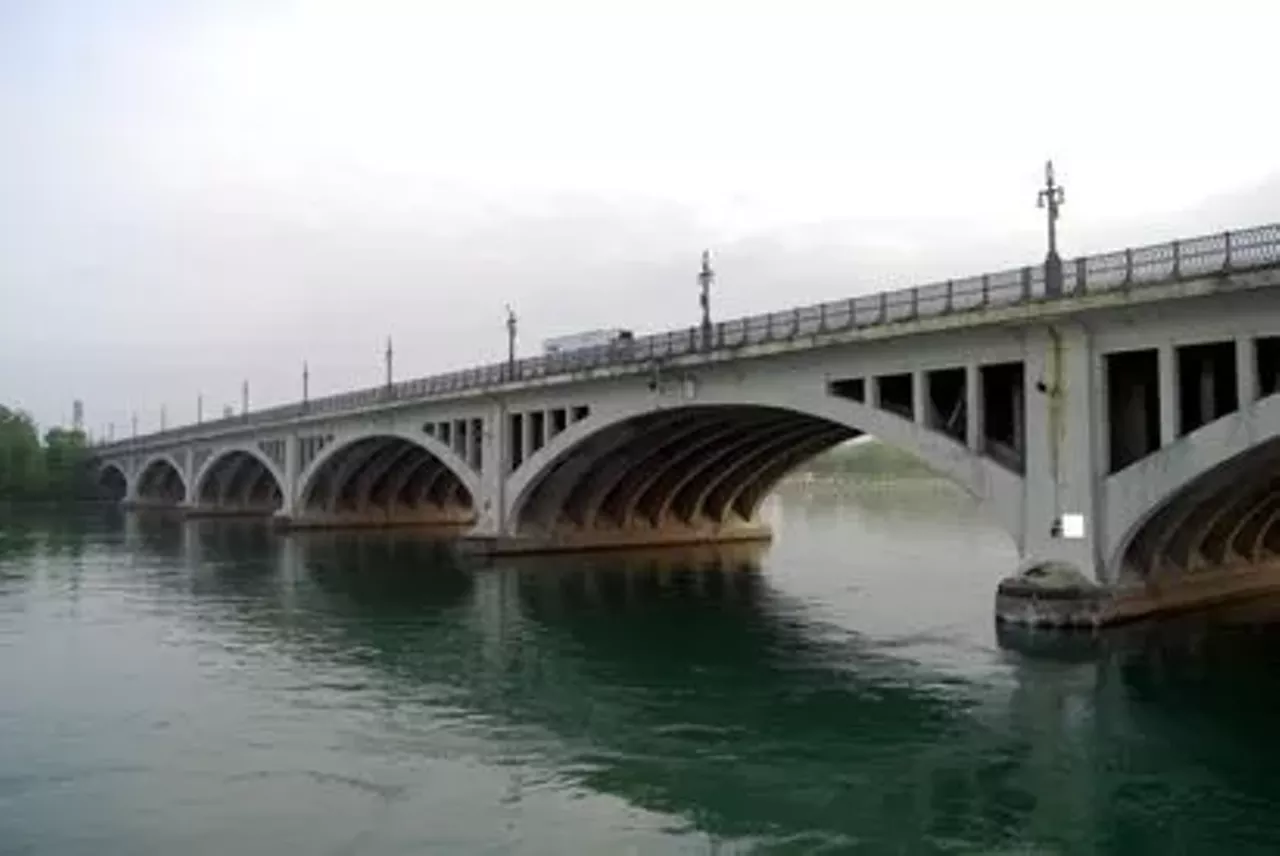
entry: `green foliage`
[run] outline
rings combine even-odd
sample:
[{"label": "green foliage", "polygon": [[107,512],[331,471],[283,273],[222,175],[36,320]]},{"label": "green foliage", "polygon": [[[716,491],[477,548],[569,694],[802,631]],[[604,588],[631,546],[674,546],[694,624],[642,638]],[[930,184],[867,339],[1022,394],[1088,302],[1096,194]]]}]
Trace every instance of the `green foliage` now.
[{"label": "green foliage", "polygon": [[931,478],[938,474],[920,460],[907,453],[875,440],[870,440],[841,445],[811,460],[803,469],[814,474],[838,476],[844,475],[875,479]]},{"label": "green foliage", "polygon": [[0,500],[61,500],[81,498],[88,495],[87,466],[88,453],[86,439],[82,432],[54,428],[47,432],[42,444],[33,420],[26,413],[0,406]]}]

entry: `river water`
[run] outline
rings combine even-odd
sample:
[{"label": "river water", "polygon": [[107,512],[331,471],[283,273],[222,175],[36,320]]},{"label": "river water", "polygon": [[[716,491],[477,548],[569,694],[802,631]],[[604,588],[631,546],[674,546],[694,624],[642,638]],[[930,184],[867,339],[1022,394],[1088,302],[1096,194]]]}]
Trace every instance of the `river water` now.
[{"label": "river water", "polygon": [[994,584],[1014,565],[1012,546],[947,485],[918,481],[858,489],[846,484],[789,484],[768,506],[779,535],[771,547],[477,562],[417,533],[277,535],[258,525],[137,518],[100,509],[56,516],[9,512],[0,523],[0,854],[122,854],[717,853],[1280,853],[1280,783],[1270,759],[1280,711],[1280,608],[1268,604],[1104,636],[998,635],[991,617]]}]

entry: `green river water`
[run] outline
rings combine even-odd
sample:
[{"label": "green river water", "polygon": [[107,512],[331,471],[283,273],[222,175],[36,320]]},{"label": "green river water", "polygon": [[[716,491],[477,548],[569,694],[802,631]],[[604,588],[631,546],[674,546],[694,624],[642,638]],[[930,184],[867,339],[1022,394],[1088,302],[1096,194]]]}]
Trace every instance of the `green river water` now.
[{"label": "green river water", "polygon": [[998,633],[991,617],[994,585],[1015,563],[1011,545],[948,486],[921,480],[858,489],[828,483],[786,485],[767,509],[779,535],[770,547],[485,561],[458,557],[448,545],[414,533],[279,534],[249,522],[184,522],[92,509],[71,513],[5,512],[0,519],[0,853],[68,856],[249,854],[1002,853],[1280,853],[1280,782],[1269,759],[1280,710],[1280,607],[1264,604],[1090,638]]}]

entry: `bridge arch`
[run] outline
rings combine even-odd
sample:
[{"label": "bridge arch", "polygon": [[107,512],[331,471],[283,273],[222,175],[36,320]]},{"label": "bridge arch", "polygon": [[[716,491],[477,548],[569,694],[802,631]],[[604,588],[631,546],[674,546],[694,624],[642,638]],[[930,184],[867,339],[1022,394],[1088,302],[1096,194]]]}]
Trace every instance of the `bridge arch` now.
[{"label": "bridge arch", "polygon": [[118,502],[127,498],[128,494],[129,480],[124,468],[116,462],[108,461],[101,464],[96,472],[95,487],[99,496],[105,499]]},{"label": "bridge arch", "polygon": [[967,491],[1020,544],[1022,533],[1022,477],[950,437],[883,410],[827,394],[824,388],[799,387],[753,400],[742,396],[699,396],[698,400],[662,408],[643,406],[596,414],[571,425],[523,462],[507,483],[506,522],[512,533],[545,533],[564,526],[614,528],[632,526],[654,528],[669,523],[688,526],[718,526],[751,521],[764,498],[780,480],[806,460],[847,439],[866,433],[917,457]]},{"label": "bridge arch", "polygon": [[1256,562],[1280,550],[1280,395],[1272,395],[1203,426],[1108,478],[1105,488],[1108,529],[1103,553],[1111,579],[1121,574],[1146,578],[1168,572]]},{"label": "bridge arch", "polygon": [[253,445],[237,445],[219,450],[207,460],[193,478],[193,502],[201,506],[227,508],[255,509],[274,512],[283,506],[285,480],[277,464]]},{"label": "bridge arch", "polygon": [[169,453],[158,453],[146,459],[137,471],[136,499],[146,502],[178,505],[186,501],[190,495],[188,483],[183,469]]},{"label": "bridge arch", "polygon": [[358,434],[332,442],[311,462],[299,479],[294,514],[298,522],[402,523],[463,522],[470,520],[480,488],[478,474],[456,453],[433,436],[393,430]]}]

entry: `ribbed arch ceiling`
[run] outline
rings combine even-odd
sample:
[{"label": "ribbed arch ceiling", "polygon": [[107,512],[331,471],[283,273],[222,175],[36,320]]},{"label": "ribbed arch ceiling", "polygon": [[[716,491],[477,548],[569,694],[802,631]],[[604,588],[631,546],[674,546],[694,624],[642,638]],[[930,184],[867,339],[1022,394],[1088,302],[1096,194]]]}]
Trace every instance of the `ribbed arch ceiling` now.
[{"label": "ribbed arch ceiling", "polygon": [[181,474],[170,461],[160,458],[149,463],[140,476],[137,493],[139,498],[147,501],[180,504],[185,500],[186,490]]},{"label": "ribbed arch ceiling", "polygon": [[209,466],[199,486],[198,497],[200,505],[226,509],[279,509],[284,501],[282,487],[266,464],[253,454],[240,450],[235,450],[223,455]]},{"label": "ribbed arch ceiling", "polygon": [[1146,578],[1167,574],[1265,561],[1280,552],[1280,439],[1266,442],[1234,458],[1185,486],[1141,526],[1124,550],[1123,570],[1130,575]]},{"label": "ribbed arch ceiling", "polygon": [[374,436],[354,441],[337,450],[317,469],[304,491],[301,508],[303,513],[338,513],[376,510],[386,513],[440,509],[469,509],[472,505],[472,497],[460,478],[447,466],[423,447],[403,438],[391,436]]},{"label": "ribbed arch ceiling", "polygon": [[106,499],[117,501],[124,499],[127,494],[127,481],[121,470],[115,466],[105,466],[99,471],[97,479],[97,487],[99,495]]},{"label": "ribbed arch ceiling", "polygon": [[649,413],[601,430],[554,464],[531,491],[518,513],[520,530],[658,528],[666,526],[701,528],[753,521],[761,503],[779,480],[806,460],[859,433],[849,427],[788,410],[754,406],[715,406],[686,408]]}]

